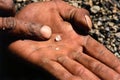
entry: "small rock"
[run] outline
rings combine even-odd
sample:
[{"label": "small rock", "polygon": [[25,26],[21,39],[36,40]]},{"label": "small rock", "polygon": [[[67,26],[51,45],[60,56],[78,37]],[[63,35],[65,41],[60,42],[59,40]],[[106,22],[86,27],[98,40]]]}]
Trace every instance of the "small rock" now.
[{"label": "small rock", "polygon": [[24,0],[16,0],[16,2],[22,2]]},{"label": "small rock", "polygon": [[61,36],[59,35],[58,34],[55,38],[55,41],[58,42],[62,40]]},{"label": "small rock", "polygon": [[90,11],[91,9],[91,12],[96,13],[100,11],[100,7],[98,6],[95,6],[91,7]]},{"label": "small rock", "polygon": [[120,32],[119,32],[114,35],[118,38],[120,38]]},{"label": "small rock", "polygon": [[113,22],[109,22],[108,24],[111,28],[112,26],[113,28],[114,24]]},{"label": "small rock", "polygon": [[118,19],[119,21],[118,17],[119,16],[113,15],[113,19],[117,21]]},{"label": "small rock", "polygon": [[74,2],[72,5],[76,7],[78,7],[78,3]]},{"label": "small rock", "polygon": [[23,2],[26,2],[26,0],[23,0]]},{"label": "small rock", "polygon": [[96,29],[98,29],[98,25],[96,24],[92,24],[95,26],[92,26]]},{"label": "small rock", "polygon": [[120,45],[120,43],[117,41],[115,41],[115,45],[118,46]]},{"label": "small rock", "polygon": [[114,25],[116,26],[111,27],[111,28],[113,32],[117,32],[118,28],[117,30],[118,26]]},{"label": "small rock", "polygon": [[60,50],[58,46],[57,48],[54,49],[56,50]]},{"label": "small rock", "polygon": [[119,53],[117,52],[114,54],[117,58],[119,55]]},{"label": "small rock", "polygon": [[103,38],[98,38],[99,42],[103,43]]},{"label": "small rock", "polygon": [[102,25],[102,22],[100,21],[98,21],[97,25],[100,26]]},{"label": "small rock", "polygon": [[105,27],[106,32],[107,31],[110,31],[110,28],[109,27]]}]

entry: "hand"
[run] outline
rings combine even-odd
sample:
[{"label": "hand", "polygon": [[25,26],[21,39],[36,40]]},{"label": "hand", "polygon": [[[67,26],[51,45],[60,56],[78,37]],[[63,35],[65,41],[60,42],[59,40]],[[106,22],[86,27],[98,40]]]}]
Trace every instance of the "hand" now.
[{"label": "hand", "polygon": [[[40,42],[41,41],[25,40],[19,40],[14,42],[9,45],[9,49],[14,53],[35,64],[42,67],[47,70],[56,77],[61,80],[101,80],[99,79],[106,80],[119,80],[120,78],[120,61],[109,51],[101,44],[89,36],[84,36],[77,33],[73,28],[77,29],[80,28],[89,29],[92,25],[87,11],[83,9],[79,9],[71,6],[62,1],[60,1],[56,0],[56,1],[45,2],[39,3],[34,3],[27,6],[16,15],[16,18],[24,21],[28,21],[36,23],[40,23],[45,24],[51,27],[53,33],[50,39],[49,40]],[[73,24],[69,22],[74,21]]]},{"label": "hand", "polygon": [[15,36],[16,37],[20,37],[29,38],[29,39],[31,38],[37,40],[46,40],[50,38],[52,33],[50,28],[48,28],[50,27],[43,24],[39,24],[41,23],[37,24],[29,22],[24,22],[26,21],[19,20],[13,17],[6,17],[9,16],[14,16],[15,14],[15,7],[13,1],[14,0],[0,0],[0,16],[3,16],[1,17],[0,18],[0,31],[7,32],[7,33]]},{"label": "hand", "polygon": [[13,16],[15,15],[15,7],[13,1],[14,0],[0,0],[0,16],[4,17]]},{"label": "hand", "polygon": [[39,23],[40,24],[36,24],[28,21],[24,21],[17,19],[13,17],[8,17],[6,18],[0,18],[0,30],[2,30],[2,31],[7,33],[13,36],[20,38],[30,38],[28,39],[32,38],[30,39],[41,40],[46,40],[50,38],[52,33],[51,28],[50,27]]}]

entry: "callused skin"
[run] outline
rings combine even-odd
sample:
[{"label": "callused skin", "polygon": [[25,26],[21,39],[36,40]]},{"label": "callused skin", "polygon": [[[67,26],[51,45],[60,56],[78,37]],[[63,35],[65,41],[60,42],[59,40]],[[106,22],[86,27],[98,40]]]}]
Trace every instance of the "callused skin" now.
[{"label": "callused skin", "polygon": [[3,16],[5,17],[12,16],[16,15],[15,14],[15,7],[13,1],[14,0],[0,0],[0,16],[4,17]]},{"label": "callused skin", "polygon": [[52,33],[51,28],[49,26],[39,23],[40,24],[36,24],[32,22],[27,22],[14,18],[15,14],[15,7],[13,1],[14,0],[0,0],[0,17],[1,15],[0,20],[0,30],[1,30],[8,33],[8,35],[12,35],[16,37],[22,38],[26,38],[38,40],[46,40],[50,38]]},{"label": "callused skin", "polygon": [[13,17],[9,17],[3,18],[1,16],[0,21],[0,30],[4,31],[2,32],[7,32],[7,33],[12,35],[12,36],[20,38],[26,38],[38,40],[46,40],[50,38],[52,33],[51,28],[48,26],[40,24],[37,24],[30,22],[20,20]]},{"label": "callused skin", "polygon": [[[20,20],[29,22],[46,24],[47,25],[51,27],[53,33],[50,39],[49,40],[40,42],[41,41],[25,40],[18,40],[14,42],[9,45],[9,49],[14,53],[35,64],[42,67],[47,70],[56,77],[60,80],[111,80],[120,80],[120,61],[109,51],[101,44],[99,43],[88,35],[84,36],[77,33],[73,28],[78,29],[80,28],[78,27],[84,27],[85,29],[91,27],[90,19],[88,18],[89,14],[86,10],[73,7],[62,1],[56,0],[54,1],[44,2],[38,3],[34,3],[27,6],[16,15],[16,19],[20,19]],[[59,36],[59,37],[57,41],[56,37]],[[74,21],[73,24],[69,22]]]}]

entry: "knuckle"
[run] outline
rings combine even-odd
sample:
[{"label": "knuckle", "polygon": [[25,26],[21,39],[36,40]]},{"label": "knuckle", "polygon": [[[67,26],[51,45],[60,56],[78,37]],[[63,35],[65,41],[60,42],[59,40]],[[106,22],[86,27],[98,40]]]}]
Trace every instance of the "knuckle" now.
[{"label": "knuckle", "polygon": [[95,72],[100,72],[102,70],[103,66],[103,65],[96,61],[91,61],[93,62],[89,63],[89,67],[93,72],[97,71]]},{"label": "knuckle", "polygon": [[[99,58],[104,56],[108,54],[105,54],[107,50],[104,46],[96,41],[92,38],[90,37],[92,36],[86,36],[85,39],[85,41],[84,45],[87,50],[89,50],[89,52],[93,53],[97,52],[97,54],[95,54],[97,59],[98,58]],[[90,48],[96,48],[94,50]]]},{"label": "knuckle", "polygon": [[106,48],[101,45],[103,47],[98,48],[97,53],[98,51],[98,57],[97,55],[98,58],[105,55]]},{"label": "knuckle", "polygon": [[38,31],[39,29],[39,28],[37,24],[32,23],[28,23],[28,27],[27,27],[30,33],[35,34],[37,29]]},{"label": "knuckle", "polygon": [[63,73],[62,74],[63,80],[70,80],[73,76],[74,75]]},{"label": "knuckle", "polygon": [[10,17],[8,18],[2,18],[2,26],[3,30],[11,30],[15,28],[16,24],[16,20],[14,18]]},{"label": "knuckle", "polygon": [[120,61],[118,59],[114,59],[116,60],[113,60],[114,64],[112,64],[112,67],[115,69],[120,69]]},{"label": "knuckle", "polygon": [[85,47],[89,45],[89,42],[91,42],[91,38],[88,34],[88,36],[85,36],[84,39],[84,43],[83,44]]},{"label": "knuckle", "polygon": [[118,73],[117,75],[113,75],[113,79],[111,80],[120,80],[120,75]]},{"label": "knuckle", "polygon": [[61,71],[62,68],[60,68],[62,67],[56,64],[52,64],[50,63],[48,64],[52,67],[50,68],[53,69],[55,71]]},{"label": "knuckle", "polygon": [[49,64],[51,60],[50,59],[43,57],[45,58],[40,58],[41,63],[40,61],[40,63],[45,64]]},{"label": "knuckle", "polygon": [[76,75],[80,75],[84,74],[85,70],[81,67],[80,66],[76,66],[74,70],[74,71]]},{"label": "knuckle", "polygon": [[65,56],[60,57],[58,58],[58,62],[63,63],[61,64],[66,64],[67,61]]},{"label": "knuckle", "polygon": [[38,58],[34,57],[34,61],[36,58],[36,63],[37,65],[42,67],[47,65],[48,67],[51,63],[51,60],[47,58],[44,57],[44,58],[40,56],[38,55],[36,56],[39,56]]},{"label": "knuckle", "polygon": [[72,54],[73,58],[77,59],[75,60],[80,60],[83,55],[81,52],[73,52]]},{"label": "knuckle", "polygon": [[66,80],[83,80],[79,77],[73,76],[68,79]]}]

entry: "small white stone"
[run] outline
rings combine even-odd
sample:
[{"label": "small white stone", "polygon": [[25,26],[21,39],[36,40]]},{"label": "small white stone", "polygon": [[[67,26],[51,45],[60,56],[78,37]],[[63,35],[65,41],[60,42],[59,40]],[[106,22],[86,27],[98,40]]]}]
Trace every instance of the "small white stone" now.
[{"label": "small white stone", "polygon": [[56,49],[57,50],[59,50],[58,46]]},{"label": "small white stone", "polygon": [[24,0],[17,0],[17,2],[22,2]]},{"label": "small white stone", "polygon": [[95,13],[99,12],[100,11],[100,7],[98,6],[92,6],[91,9],[92,12]]},{"label": "small white stone", "polygon": [[59,35],[58,34],[55,38],[55,41],[58,42],[62,40],[61,36]]}]

